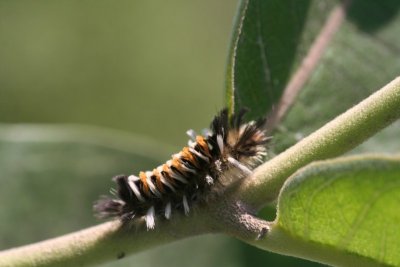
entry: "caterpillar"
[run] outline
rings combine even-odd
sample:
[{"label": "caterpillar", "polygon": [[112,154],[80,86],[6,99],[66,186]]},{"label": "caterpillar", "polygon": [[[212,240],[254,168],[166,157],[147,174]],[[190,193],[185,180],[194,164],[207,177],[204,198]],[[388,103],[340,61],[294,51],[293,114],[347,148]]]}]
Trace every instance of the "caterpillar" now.
[{"label": "caterpillar", "polygon": [[101,198],[93,205],[98,217],[103,218],[118,217],[123,222],[128,222],[137,218],[144,218],[148,230],[154,228],[156,218],[163,218],[170,219],[173,212],[178,211],[187,215],[193,205],[199,202],[205,202],[213,192],[220,191],[226,184],[251,174],[253,168],[260,164],[266,154],[266,144],[269,140],[265,132],[265,119],[243,123],[243,117],[246,111],[242,110],[229,118],[227,109],[223,109],[214,118],[207,133],[203,136],[197,134],[192,130],[186,131],[190,138],[187,145],[179,153],[172,155],[172,159],[150,171],[141,172],[137,175],[118,175],[113,178],[118,187],[114,192],[116,198],[106,197]]}]

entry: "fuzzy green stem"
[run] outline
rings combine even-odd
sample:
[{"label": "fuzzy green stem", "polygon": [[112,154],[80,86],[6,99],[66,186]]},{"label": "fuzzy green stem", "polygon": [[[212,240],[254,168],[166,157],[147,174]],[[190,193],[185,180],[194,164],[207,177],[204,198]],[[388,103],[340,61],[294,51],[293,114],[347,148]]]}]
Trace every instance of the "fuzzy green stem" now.
[{"label": "fuzzy green stem", "polygon": [[287,178],[300,168],[316,160],[321,160],[338,156],[352,149],[372,136],[396,120],[400,117],[400,76],[360,103],[325,125],[284,152],[257,168],[251,177],[243,182],[234,193],[234,197],[240,199],[256,209],[260,208],[267,203],[276,199],[283,184]]},{"label": "fuzzy green stem", "polygon": [[382,266],[382,264],[371,259],[358,255],[346,252],[324,244],[320,244],[308,241],[306,242],[300,238],[296,238],[288,233],[279,226],[274,224],[268,233],[266,237],[260,240],[243,240],[246,242],[262,249],[285,255],[297,257],[306,259],[330,265],[331,266],[356,266],[373,267]]},{"label": "fuzzy green stem", "polygon": [[[76,232],[55,238],[24,246],[7,250],[0,252],[0,267],[37,267],[89,266],[123,258],[128,255],[135,253],[160,245],[205,232],[202,226],[207,224],[204,220],[195,216],[189,217],[177,216],[176,223],[160,223],[156,229],[147,231],[143,225],[122,226],[119,221],[113,221],[105,223]],[[200,226],[195,223],[200,221]]]}]

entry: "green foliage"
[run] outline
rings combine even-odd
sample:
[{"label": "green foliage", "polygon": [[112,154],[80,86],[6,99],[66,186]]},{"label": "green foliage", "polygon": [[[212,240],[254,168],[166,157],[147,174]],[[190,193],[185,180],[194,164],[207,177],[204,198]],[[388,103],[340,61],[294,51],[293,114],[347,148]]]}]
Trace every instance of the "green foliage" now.
[{"label": "green foliage", "polygon": [[[0,44],[0,118],[1,122],[73,122],[99,125],[122,129],[178,144],[187,128],[199,129],[206,126],[221,97],[215,90],[223,80],[215,74],[220,70],[225,43],[218,38],[228,33],[229,11],[233,10],[231,3],[217,4],[212,1],[201,4],[182,5],[178,2],[162,6],[165,13],[155,14],[152,6],[124,1],[111,6],[103,0],[95,7],[86,3],[60,1],[57,5],[48,1],[26,2],[24,7],[7,1],[0,4],[0,32],[6,41]],[[6,248],[66,233],[95,223],[91,211],[91,203],[111,185],[110,177],[119,173],[129,173],[152,168],[177,150],[136,134],[131,136],[98,128],[83,128],[74,126],[22,125],[0,125],[0,237],[0,247]],[[399,239],[395,224],[400,220],[396,212],[400,204],[397,189],[400,176],[398,158],[345,158],[311,165],[298,171],[283,187],[279,199],[278,217],[274,226],[295,240],[292,252],[287,254],[325,262],[305,249],[323,249],[328,258],[355,255],[373,263],[400,266]],[[279,121],[270,128],[273,137],[271,155],[281,152],[369,95],[400,73],[400,29],[399,0],[354,0],[348,8],[347,13],[310,74]],[[246,106],[250,109],[249,118],[272,116],[278,109],[288,83],[303,66],[302,61],[320,34],[329,16],[341,5],[342,1],[298,0],[244,0],[240,3],[234,28],[226,76],[226,101],[232,112]],[[231,239],[216,237],[201,237],[153,250],[107,266],[126,266],[128,261],[143,266],[159,265],[238,266],[316,266],[320,264],[265,253]],[[352,152],[398,152],[400,131],[398,122]],[[259,213],[273,218],[274,209],[270,208]],[[203,54],[192,53],[205,46],[209,49]],[[218,40],[216,47],[208,40]],[[183,17],[175,20],[175,12]],[[172,32],[176,28],[183,32]]]},{"label": "green foliage", "polygon": [[[306,243],[318,244],[322,247],[327,246],[344,254],[356,254],[379,264],[400,265],[399,238],[395,232],[399,218],[396,212],[400,204],[396,196],[399,181],[398,160],[349,160],[343,159],[336,162],[316,164],[299,171],[283,187],[280,196],[277,223],[285,232]],[[348,14],[327,46],[322,56],[294,101],[275,129],[274,134],[275,152],[282,151],[347,109],[396,76],[400,71],[398,48],[400,31],[399,1],[354,1],[347,10]],[[244,107],[251,107],[251,118],[270,115],[273,121],[273,113],[280,108],[280,97],[295,73],[303,67],[301,62],[315,40],[324,28],[324,23],[339,4],[334,1],[322,3],[317,1],[270,1],[249,0],[242,2],[228,65],[227,99],[234,111]],[[386,151],[396,151],[393,147],[398,147],[399,128],[397,124],[361,147],[357,151]]]},{"label": "green foliage", "polygon": [[248,1],[242,1],[241,8],[237,18],[238,23],[229,58],[227,92],[227,101],[237,110],[243,107],[249,107],[252,119],[264,116],[270,112],[279,101],[285,87],[291,76],[298,66],[303,57],[316,37],[327,16],[336,3],[335,1],[327,1],[322,5],[316,1],[303,0],[273,1],[252,0]]},{"label": "green foliage", "polygon": [[[355,0],[350,5],[346,17],[330,42],[320,61],[302,88],[295,101],[273,133],[274,151],[281,152],[299,140],[363,99],[395,77],[400,73],[399,49],[400,39],[400,2],[395,0],[377,2],[372,0]],[[292,76],[301,66],[301,62],[323,27],[326,20],[339,1],[316,1],[302,0],[272,1],[250,0],[242,2],[240,13],[237,18],[238,23],[231,50],[227,74],[227,100],[237,110],[244,106],[250,108],[252,118],[269,115],[276,110],[282,93]]]},{"label": "green foliage", "polygon": [[291,235],[306,242],[327,246],[344,254],[354,254],[370,259],[378,264],[400,266],[400,234],[398,230],[398,224],[400,217],[398,211],[400,204],[399,194],[400,186],[400,162],[398,157],[369,157],[345,158],[312,164],[293,175],[283,186],[278,202],[278,214],[277,221],[278,225]]}]

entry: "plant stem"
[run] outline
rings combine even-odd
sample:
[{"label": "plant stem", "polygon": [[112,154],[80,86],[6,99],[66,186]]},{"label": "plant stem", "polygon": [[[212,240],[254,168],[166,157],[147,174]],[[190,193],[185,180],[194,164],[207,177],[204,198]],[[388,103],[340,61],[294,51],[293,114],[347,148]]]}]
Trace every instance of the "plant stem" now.
[{"label": "plant stem", "polygon": [[321,160],[338,156],[352,149],[372,136],[396,120],[400,117],[400,76],[360,103],[339,116],[279,155],[257,168],[251,177],[244,180],[242,184],[233,192],[234,197],[241,200],[256,209],[260,208],[269,202],[275,200],[279,193],[280,189],[287,178],[300,168],[316,160]]},{"label": "plant stem", "polygon": [[[113,221],[105,223],[76,232],[55,238],[24,246],[7,250],[0,252],[0,267],[28,267],[38,266],[42,267],[83,266],[88,266],[102,263],[113,260],[117,260],[134,253],[160,245],[198,234],[201,228],[196,225],[197,216],[191,217],[194,221],[191,225],[187,217],[177,216],[177,223],[160,223],[156,229],[150,231],[146,231],[144,226],[133,225],[132,227],[125,227],[118,221]],[[201,224],[205,225],[204,220]]]},{"label": "plant stem", "polygon": [[[254,208],[258,208],[276,198],[285,180],[298,169],[313,161],[334,157],[348,151],[400,117],[400,78],[397,78],[382,89],[332,121],[294,146],[258,168],[252,176],[244,181],[231,196],[230,202],[239,199]],[[34,244],[0,252],[0,266],[86,266],[107,261],[113,259],[117,259],[129,254],[194,235],[216,231],[214,226],[218,225],[221,232],[233,232],[228,229],[232,225],[221,225],[224,219],[212,217],[210,210],[202,209],[188,217],[176,216],[173,223],[160,223],[156,229],[151,231],[137,230],[135,225],[129,229],[122,227],[120,223],[116,221],[106,223],[74,233]],[[274,251],[295,255],[288,251],[296,246],[287,246],[292,242],[296,242],[276,229],[271,231],[261,243],[243,238],[248,233],[237,233],[236,237],[241,238],[254,245]],[[284,249],[276,247],[280,244],[288,247]],[[229,199],[225,199],[226,206],[230,204]]]},{"label": "plant stem", "polygon": [[262,249],[285,255],[297,257],[314,261],[332,266],[354,266],[373,267],[382,266],[382,263],[376,262],[369,258],[339,250],[337,248],[302,240],[291,235],[277,225],[273,225],[265,238],[260,240],[244,240],[248,243]]}]

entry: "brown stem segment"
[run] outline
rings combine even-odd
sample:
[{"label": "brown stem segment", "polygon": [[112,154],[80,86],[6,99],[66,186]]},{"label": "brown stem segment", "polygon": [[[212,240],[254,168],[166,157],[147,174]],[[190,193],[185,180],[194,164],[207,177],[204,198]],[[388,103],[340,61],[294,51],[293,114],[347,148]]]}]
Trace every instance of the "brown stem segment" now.
[{"label": "brown stem segment", "polygon": [[248,240],[260,240],[264,238],[270,229],[271,222],[266,221],[259,218],[254,215],[254,211],[251,207],[240,201],[234,201],[232,202],[228,201],[224,201],[220,203],[219,208],[215,209],[215,220],[218,224],[221,231],[238,238]]}]

